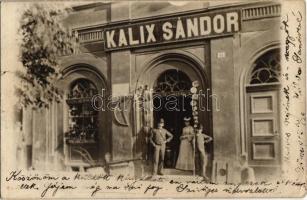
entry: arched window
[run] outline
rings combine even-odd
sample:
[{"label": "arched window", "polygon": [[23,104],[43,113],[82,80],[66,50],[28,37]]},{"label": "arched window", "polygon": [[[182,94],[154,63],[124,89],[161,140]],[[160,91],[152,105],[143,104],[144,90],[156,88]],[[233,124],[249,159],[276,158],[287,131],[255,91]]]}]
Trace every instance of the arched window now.
[{"label": "arched window", "polygon": [[275,83],[279,82],[280,72],[280,50],[278,49],[277,49],[269,51],[260,57],[254,62],[250,76],[250,80],[249,83],[252,84],[260,84],[271,83]]},{"label": "arched window", "polygon": [[86,79],[78,79],[71,85],[70,90],[68,94],[68,98],[66,101],[69,107],[69,130],[66,136],[68,140],[66,142],[73,143],[93,143],[97,142],[97,117],[98,111],[94,110],[91,103],[91,99],[94,95],[98,93],[96,86],[90,81]]},{"label": "arched window", "polygon": [[98,160],[99,150],[99,145],[98,141],[99,139],[98,126],[99,112],[92,107],[92,97],[98,93],[97,87],[89,79],[79,78],[72,83],[69,89],[67,96],[66,102],[68,106],[68,130],[65,134],[65,148],[66,160],[67,166],[70,166],[72,170],[77,171],[82,171],[86,167],[90,166]]},{"label": "arched window", "polygon": [[[274,49],[268,51],[255,60],[251,67],[245,90],[246,94],[245,96],[246,108],[245,116],[246,132],[246,145],[248,156],[248,163],[252,166],[279,166],[280,162],[280,123],[279,119],[280,113],[279,108],[280,64],[280,49]],[[273,167],[272,171],[279,171]]]}]

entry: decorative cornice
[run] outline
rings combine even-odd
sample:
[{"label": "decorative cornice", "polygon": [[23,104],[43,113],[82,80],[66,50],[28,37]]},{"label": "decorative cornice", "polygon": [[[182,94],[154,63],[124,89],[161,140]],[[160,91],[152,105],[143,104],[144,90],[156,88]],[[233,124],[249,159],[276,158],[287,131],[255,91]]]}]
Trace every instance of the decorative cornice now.
[{"label": "decorative cornice", "polygon": [[242,10],[242,20],[249,20],[263,18],[275,17],[279,17],[281,13],[281,5],[279,4],[273,4],[271,5],[253,6],[254,7],[244,8]]},{"label": "decorative cornice", "polygon": [[[248,7],[244,6],[241,7],[242,19],[242,21],[258,19],[262,18],[279,17],[281,13],[281,5],[276,3],[266,4],[259,5],[259,4]],[[95,42],[99,41],[103,42],[104,38],[103,37],[103,30],[106,25],[109,26],[114,23],[111,23],[113,22],[105,24],[97,25],[89,27],[81,27],[74,30],[77,33],[78,37],[80,43]],[[132,20],[127,19],[125,23],[131,23]],[[115,24],[117,23],[116,21]]]},{"label": "decorative cornice", "polygon": [[85,29],[75,30],[77,34],[79,42],[82,43],[90,42],[99,41],[103,42],[103,29],[102,27],[99,27],[95,28]]}]

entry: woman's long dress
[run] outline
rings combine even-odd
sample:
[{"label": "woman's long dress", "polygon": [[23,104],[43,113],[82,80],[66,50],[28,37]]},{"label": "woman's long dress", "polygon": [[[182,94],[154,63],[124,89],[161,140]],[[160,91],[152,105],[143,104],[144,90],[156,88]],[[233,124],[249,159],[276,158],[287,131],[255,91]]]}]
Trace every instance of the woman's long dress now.
[{"label": "woman's long dress", "polygon": [[182,136],[189,136],[185,138],[182,138],[180,145],[179,153],[178,158],[176,164],[176,169],[187,170],[193,170],[194,168],[194,161],[193,142],[193,127],[191,126],[187,126],[189,127],[184,127],[182,131]]}]

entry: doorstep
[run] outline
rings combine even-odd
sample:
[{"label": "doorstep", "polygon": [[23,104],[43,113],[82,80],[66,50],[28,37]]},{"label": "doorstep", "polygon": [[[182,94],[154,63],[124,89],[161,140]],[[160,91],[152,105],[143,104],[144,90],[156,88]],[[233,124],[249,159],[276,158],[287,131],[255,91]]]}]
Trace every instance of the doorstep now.
[{"label": "doorstep", "polygon": [[169,180],[178,181],[197,181],[199,182],[204,180],[205,179],[201,176],[197,175],[193,175],[193,172],[191,171],[187,171],[175,169],[173,169],[167,168],[163,170],[164,175],[158,175],[150,176],[149,175],[148,180],[156,180],[171,181]]}]

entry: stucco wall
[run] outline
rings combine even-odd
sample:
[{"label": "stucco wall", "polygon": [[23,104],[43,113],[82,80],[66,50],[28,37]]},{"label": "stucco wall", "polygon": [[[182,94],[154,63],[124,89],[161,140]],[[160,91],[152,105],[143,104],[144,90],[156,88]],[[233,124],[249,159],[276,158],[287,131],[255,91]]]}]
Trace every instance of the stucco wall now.
[{"label": "stucco wall", "polygon": [[[234,84],[236,89],[234,94],[235,102],[234,106],[236,111],[235,122],[235,129],[238,130],[238,135],[240,132],[240,137],[237,137],[237,141],[238,147],[237,151],[238,155],[243,152],[246,152],[246,134],[248,134],[246,131],[246,126],[248,122],[246,122],[244,113],[246,112],[245,107],[245,86],[248,82],[248,74],[250,71],[253,63],[256,59],[269,50],[280,47],[280,41],[279,18],[268,18],[266,19],[257,20],[249,21],[244,21],[242,24],[242,29],[241,33],[235,36],[234,41],[234,80],[235,80]],[[257,178],[264,180],[271,177],[272,173],[276,172],[276,168],[270,168],[266,167],[264,168],[255,168]],[[260,178],[258,174],[263,175]]]},{"label": "stucco wall", "polygon": [[[235,159],[236,149],[236,132],[234,128],[235,122],[236,124],[235,117],[236,113],[233,105],[235,104],[234,97],[234,90],[236,89],[234,86],[234,79],[233,56],[233,37],[228,37],[226,38],[220,38],[211,40],[211,67],[212,89],[212,93],[216,95],[219,107],[219,110],[213,109],[212,113],[213,121],[214,152],[214,156],[216,160],[224,160],[228,159],[231,160]],[[214,99],[212,104],[215,105]]]},{"label": "stucco wall", "polygon": [[[116,112],[112,112],[112,117],[113,121],[111,125],[112,127],[112,152],[113,160],[125,160],[133,157],[132,152],[133,149],[132,138],[133,125],[131,109],[132,101],[125,99],[126,106],[119,104],[121,111]],[[114,100],[119,97],[129,96],[130,76],[130,51],[119,51],[111,54],[111,56],[112,92]]]},{"label": "stucco wall", "polygon": [[[61,57],[61,65],[63,70],[75,65],[85,64],[92,67],[104,78],[107,88],[114,96],[127,96],[133,93],[136,88],[137,83],[147,64],[158,55],[172,51],[183,52],[192,56],[201,63],[202,68],[206,82],[206,87],[211,88],[212,93],[218,99],[213,101],[212,119],[204,119],[213,123],[210,131],[214,139],[213,146],[214,160],[223,160],[235,165],[238,157],[244,150],[245,121],[243,116],[244,108],[244,78],[254,59],[267,49],[278,46],[279,34],[278,18],[267,18],[247,21],[243,21],[240,33],[231,36],[208,39],[204,41],[195,41],[130,50],[116,51],[109,53],[103,52],[103,42],[98,42],[82,44],[77,54]],[[110,151],[114,160],[121,160],[133,157],[134,135],[138,130],[135,126],[134,115],[130,104],[127,108],[127,112],[119,113],[121,116],[120,120],[128,119],[127,125],[120,125],[114,117],[114,113],[109,112],[105,124],[108,135],[104,136],[106,151]],[[106,23],[107,11],[100,7],[77,12],[68,17],[65,22],[69,27],[82,27]],[[47,138],[51,136],[48,131],[44,120],[40,123],[34,123],[33,130],[33,145],[33,159],[35,167],[40,168],[44,167],[45,158],[47,153],[46,144]],[[129,10],[126,3],[112,5],[113,11],[125,7],[121,12],[111,12],[111,18],[115,20],[129,19]],[[63,109],[59,105],[58,116],[57,137],[61,139],[65,123],[63,119]],[[34,120],[46,119],[46,113],[42,112],[35,113]],[[219,111],[215,109],[218,104]]]}]

